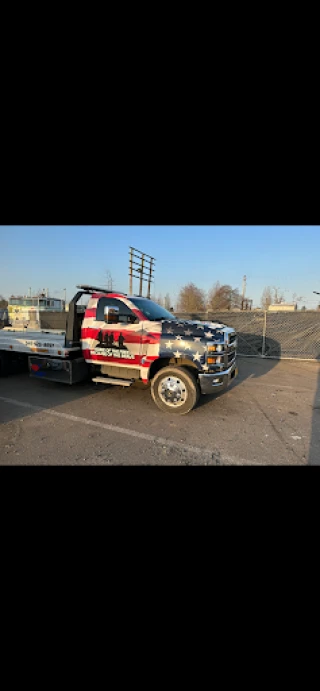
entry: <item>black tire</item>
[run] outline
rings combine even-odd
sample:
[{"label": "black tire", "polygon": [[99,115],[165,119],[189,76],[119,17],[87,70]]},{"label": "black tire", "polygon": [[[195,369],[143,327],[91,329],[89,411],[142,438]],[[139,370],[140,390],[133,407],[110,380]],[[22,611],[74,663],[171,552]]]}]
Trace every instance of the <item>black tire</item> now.
[{"label": "black tire", "polygon": [[11,369],[10,364],[10,354],[4,351],[3,351],[1,352],[0,353],[0,377],[5,378],[3,377],[8,377],[9,374]]},{"label": "black tire", "polygon": [[[185,367],[167,366],[158,371],[151,382],[151,394],[154,401],[160,410],[177,415],[183,415],[188,413],[197,405],[200,395],[200,388],[196,376]],[[169,387],[174,388],[171,392]],[[162,382],[164,388],[162,389]]]}]

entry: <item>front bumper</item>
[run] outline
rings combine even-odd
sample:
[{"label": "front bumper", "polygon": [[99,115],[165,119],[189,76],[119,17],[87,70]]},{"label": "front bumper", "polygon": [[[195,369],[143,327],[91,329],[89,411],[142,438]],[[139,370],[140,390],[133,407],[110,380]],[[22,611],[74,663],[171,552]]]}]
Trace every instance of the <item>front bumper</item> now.
[{"label": "front bumper", "polygon": [[208,394],[212,393],[217,390],[222,390],[228,387],[231,381],[237,376],[238,372],[236,362],[234,361],[231,367],[222,372],[210,373],[199,373],[199,381],[202,394]]}]

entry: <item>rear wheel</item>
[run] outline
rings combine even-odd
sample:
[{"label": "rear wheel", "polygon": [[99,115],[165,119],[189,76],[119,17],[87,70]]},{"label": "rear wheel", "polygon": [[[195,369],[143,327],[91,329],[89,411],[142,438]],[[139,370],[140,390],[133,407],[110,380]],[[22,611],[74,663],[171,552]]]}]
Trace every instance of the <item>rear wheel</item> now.
[{"label": "rear wheel", "polygon": [[11,369],[10,364],[11,366],[11,361],[10,354],[7,352],[3,351],[1,352],[0,353],[0,377],[7,377],[9,374]]},{"label": "rear wheel", "polygon": [[182,367],[167,366],[162,369],[156,374],[151,383],[151,393],[154,401],[161,410],[178,415],[186,414],[192,410],[198,402],[200,394],[200,390],[198,382],[194,374],[186,368]]}]

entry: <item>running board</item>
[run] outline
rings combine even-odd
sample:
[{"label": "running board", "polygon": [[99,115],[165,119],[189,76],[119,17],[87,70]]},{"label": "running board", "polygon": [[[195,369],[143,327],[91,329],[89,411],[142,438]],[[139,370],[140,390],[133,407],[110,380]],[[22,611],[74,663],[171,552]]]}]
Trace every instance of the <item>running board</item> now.
[{"label": "running board", "polygon": [[119,379],[106,377],[96,377],[92,379],[93,382],[98,383],[109,384],[113,385],[130,386],[134,383],[134,380]]}]

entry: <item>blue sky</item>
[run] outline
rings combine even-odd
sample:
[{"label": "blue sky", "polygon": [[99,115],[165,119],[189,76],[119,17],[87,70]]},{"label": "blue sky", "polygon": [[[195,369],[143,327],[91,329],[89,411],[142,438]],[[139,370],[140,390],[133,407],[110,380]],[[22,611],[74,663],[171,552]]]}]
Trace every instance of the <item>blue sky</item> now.
[{"label": "blue sky", "polygon": [[[286,301],[291,301],[293,292],[303,296],[305,305],[312,309],[318,302],[313,290],[320,290],[320,226],[0,226],[1,252],[0,293],[6,297],[13,293],[26,294],[31,286],[34,292],[39,288],[48,287],[51,295],[63,296],[63,288],[67,288],[67,299],[71,299],[78,283],[88,283],[102,285],[106,282],[106,270],[110,271],[117,289],[128,293],[128,250],[131,245],[155,257],[155,295],[169,293],[174,304],[181,287],[190,281],[207,291],[217,280],[241,289],[243,275],[247,274],[247,296],[253,298],[255,305],[259,305],[262,291],[266,285],[279,287],[284,293]],[[138,292],[137,282],[134,286],[134,292]]]}]

